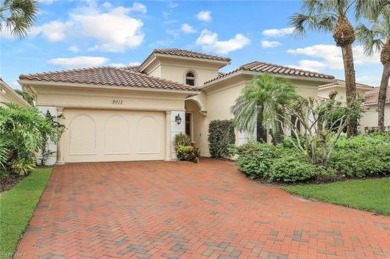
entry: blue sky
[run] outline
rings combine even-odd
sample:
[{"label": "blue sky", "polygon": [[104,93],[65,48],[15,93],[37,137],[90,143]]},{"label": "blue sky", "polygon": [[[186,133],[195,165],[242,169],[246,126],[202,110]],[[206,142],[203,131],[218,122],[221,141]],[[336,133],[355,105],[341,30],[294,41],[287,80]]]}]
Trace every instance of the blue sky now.
[{"label": "blue sky", "polygon": [[[110,65],[115,66],[135,65],[141,62],[156,48],[182,48],[232,58],[232,64],[222,69],[223,73],[235,69],[241,65],[255,60],[305,69],[330,74],[342,79],[344,75],[340,49],[336,47],[331,34],[323,34],[310,31],[305,38],[299,39],[292,36],[288,18],[293,14],[300,11],[301,0],[262,1],[145,1],[115,0],[39,0],[39,14],[34,27],[26,38],[16,40],[6,31],[1,31],[1,54],[0,74],[7,83],[15,88],[19,88],[17,81],[20,74],[54,71],[85,67]],[[362,47],[355,43],[354,48],[356,77],[358,82],[379,86],[382,69],[378,54],[371,57],[364,55]]]}]

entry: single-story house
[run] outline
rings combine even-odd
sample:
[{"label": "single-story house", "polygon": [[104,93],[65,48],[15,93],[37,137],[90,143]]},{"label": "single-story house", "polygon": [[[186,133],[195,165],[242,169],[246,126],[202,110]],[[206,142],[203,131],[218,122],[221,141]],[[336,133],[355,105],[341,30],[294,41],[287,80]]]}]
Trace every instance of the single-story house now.
[{"label": "single-story house", "polygon": [[[359,122],[359,128],[361,133],[366,133],[373,130],[377,130],[378,118],[377,107],[378,101],[379,87],[374,87],[369,85],[357,83],[356,85],[357,93],[360,96],[364,98],[364,112]],[[338,92],[337,99],[343,102],[346,102],[345,81],[341,80],[334,80],[333,82],[326,84],[320,86],[318,92],[318,96],[325,98],[327,98],[331,92],[336,91]],[[390,133],[390,89],[388,89],[386,102],[385,107],[385,130]]]},{"label": "single-story house", "polygon": [[21,106],[26,108],[30,107],[30,104],[28,103],[18,94],[0,77],[0,107],[5,107],[4,103],[8,102],[12,102],[17,104]]},{"label": "single-story house", "polygon": [[[53,115],[63,114],[65,118],[63,122],[67,128],[57,147],[57,163],[109,161],[168,160],[176,159],[172,143],[174,136],[181,132],[187,133],[200,149],[201,155],[208,156],[208,124],[214,120],[232,119],[230,109],[246,84],[255,76],[264,73],[269,73],[274,76],[288,79],[296,88],[300,95],[317,97],[319,86],[334,82],[334,76],[256,61],[243,65],[228,73],[222,73],[218,70],[231,63],[229,58],[211,55],[180,49],[155,49],[141,65],[128,67],[98,67],[22,75],[19,81],[25,91],[34,96],[36,104],[44,112],[48,111]],[[236,144],[244,143],[248,136],[237,131]]]}]

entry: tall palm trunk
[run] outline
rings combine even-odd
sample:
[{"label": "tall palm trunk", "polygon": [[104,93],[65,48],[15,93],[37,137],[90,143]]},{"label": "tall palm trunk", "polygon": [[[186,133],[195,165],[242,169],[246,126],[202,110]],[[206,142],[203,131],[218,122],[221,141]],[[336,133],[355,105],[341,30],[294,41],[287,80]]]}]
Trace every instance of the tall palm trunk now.
[{"label": "tall palm trunk", "polygon": [[[346,90],[347,104],[350,108],[356,99],[356,84],[354,64],[353,58],[352,45],[355,40],[355,36],[353,27],[345,16],[340,16],[338,19],[333,32],[333,37],[335,41],[337,46],[341,47],[344,67]],[[347,119],[347,133],[348,137],[356,135],[357,131],[357,118],[349,116]]]},{"label": "tall palm trunk", "polygon": [[[342,47],[342,52],[344,67],[345,79],[346,91],[347,107],[351,107],[353,103],[356,99],[356,85],[355,72],[353,59],[352,44]],[[347,134],[349,137],[357,134],[357,118],[352,117],[348,117],[347,128]]]},{"label": "tall palm trunk", "polygon": [[379,92],[378,97],[378,128],[380,132],[384,132],[385,130],[384,122],[385,118],[385,106],[387,94],[387,90],[389,82],[390,72],[390,44],[388,41],[383,47],[381,53],[381,62],[383,65],[383,69]]}]

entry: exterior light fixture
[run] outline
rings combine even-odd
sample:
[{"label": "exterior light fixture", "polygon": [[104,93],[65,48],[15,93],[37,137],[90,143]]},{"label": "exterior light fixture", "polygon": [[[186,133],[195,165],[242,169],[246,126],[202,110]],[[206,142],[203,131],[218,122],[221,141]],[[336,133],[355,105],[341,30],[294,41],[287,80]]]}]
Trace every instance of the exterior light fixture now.
[{"label": "exterior light fixture", "polygon": [[182,120],[182,119],[179,114],[175,116],[175,121],[179,126],[181,124]]},{"label": "exterior light fixture", "polygon": [[1,95],[5,95],[6,93],[5,89],[3,87],[0,91]]},{"label": "exterior light fixture", "polygon": [[46,115],[47,118],[51,118],[52,117],[50,112],[51,111],[47,110]]}]

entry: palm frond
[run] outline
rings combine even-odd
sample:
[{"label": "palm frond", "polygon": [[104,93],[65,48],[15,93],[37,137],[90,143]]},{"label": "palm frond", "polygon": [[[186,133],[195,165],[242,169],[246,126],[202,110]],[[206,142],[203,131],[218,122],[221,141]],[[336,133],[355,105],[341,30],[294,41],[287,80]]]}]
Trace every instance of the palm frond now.
[{"label": "palm frond", "polygon": [[[38,12],[37,5],[38,5],[36,0],[5,0],[4,3],[0,7],[0,23],[4,22],[7,30],[8,30],[14,35],[20,37],[26,36],[27,33],[32,27]],[[0,27],[1,31],[4,28]]]}]

